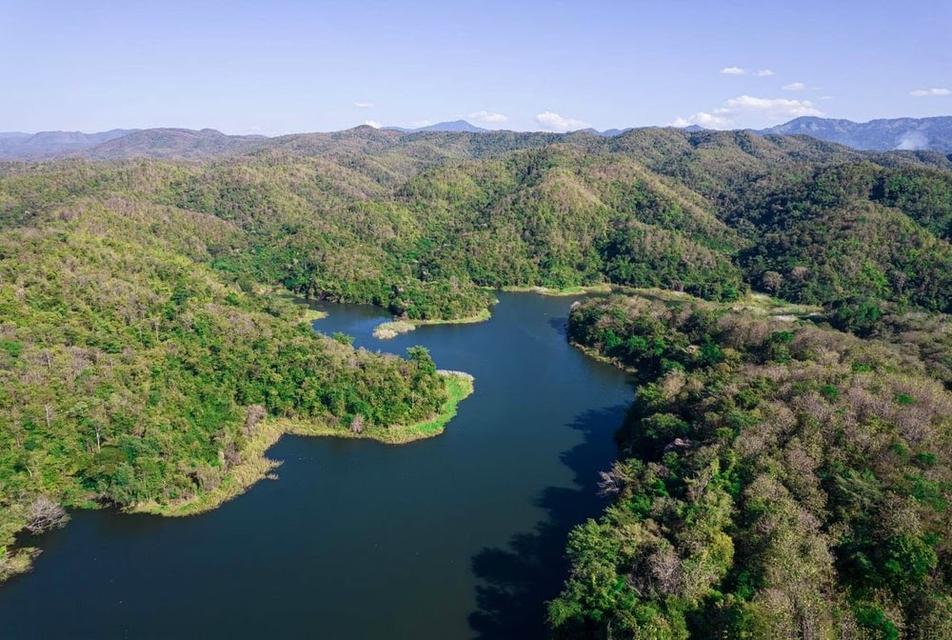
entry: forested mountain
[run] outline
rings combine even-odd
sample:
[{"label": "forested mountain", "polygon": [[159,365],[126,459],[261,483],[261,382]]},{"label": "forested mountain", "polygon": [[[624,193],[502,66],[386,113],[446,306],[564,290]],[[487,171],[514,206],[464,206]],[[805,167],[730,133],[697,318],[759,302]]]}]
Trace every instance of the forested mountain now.
[{"label": "forested mountain", "polygon": [[[0,164],[0,575],[21,568],[29,552],[11,546],[17,530],[45,527],[59,505],[174,505],[216,490],[251,454],[259,425],[287,415],[341,429],[408,424],[434,415],[448,393],[428,354],[415,350],[406,361],[353,350],[345,340],[317,336],[302,322],[300,309],[272,293],[285,289],[305,297],[377,304],[408,320],[448,320],[485,316],[497,287],[608,285],[668,289],[662,301],[613,299],[584,305],[573,313],[570,332],[576,343],[637,370],[643,381],[628,426],[622,433],[623,459],[605,480],[618,499],[602,520],[584,525],[569,542],[574,570],[550,614],[559,633],[606,637],[608,628],[651,637],[682,637],[710,627],[727,636],[866,631],[914,635],[949,624],[947,523],[950,354],[947,315],[952,309],[952,161],[936,152],[863,152],[806,137],[656,128],[627,130],[619,135],[432,131],[408,134],[363,126],[348,131],[263,138],[225,136],[215,131],[147,130],[110,140],[67,160]],[[752,291],[811,306],[813,324],[751,315]]]},{"label": "forested mountain", "polygon": [[[448,398],[445,385],[425,351],[412,353],[409,361],[355,350],[348,343],[314,334],[300,305],[292,304],[247,279],[239,282],[213,267],[216,259],[249,250],[248,234],[229,220],[148,201],[122,188],[133,169],[74,164],[50,173],[31,169],[3,180],[0,212],[0,580],[27,567],[34,548],[11,546],[18,531],[39,532],[63,520],[63,506],[113,505],[124,508],[179,505],[220,491],[224,498],[268,469],[261,456],[263,446],[279,434],[268,418],[297,417],[327,430],[382,429],[430,419]],[[165,180],[172,176],[140,166],[137,180]]]},{"label": "forested mountain", "polygon": [[800,638],[804,637],[939,638],[952,634],[952,592],[948,578],[952,563],[948,501],[952,480],[948,451],[952,414],[952,396],[926,363],[905,351],[901,334],[895,341],[865,340],[783,316],[773,317],[669,294],[611,298],[586,302],[571,311],[569,337],[581,346],[638,372],[638,394],[619,437],[622,459],[602,475],[601,489],[614,500],[601,519],[581,525],[570,536],[568,552],[573,565],[562,595],[550,605],[550,620],[559,638],[650,637]]},{"label": "forested mountain", "polygon": [[[258,135],[227,135],[213,129],[196,130],[179,128],[119,129],[94,133],[51,131],[32,134],[17,132],[0,132],[0,160],[37,160],[78,156],[103,160],[114,160],[134,158],[205,159],[249,153],[258,149],[304,147],[314,140],[338,140],[366,126],[340,132],[293,134],[271,138]],[[952,117],[879,119],[864,123],[816,117],[803,117],[755,132],[765,136],[806,136],[859,150],[886,151],[892,150],[952,152]],[[571,140],[582,135],[611,138],[631,133],[658,131],[653,127],[598,130],[589,128],[566,134],[548,134],[540,132],[519,133],[499,130],[493,131],[473,125],[465,120],[455,120],[417,128],[385,127],[380,133],[409,135],[435,133],[487,134],[488,138],[502,139]],[[691,126],[680,131],[689,134],[709,132],[701,127]],[[441,144],[453,144],[448,140],[442,140]],[[721,132],[731,134],[745,132]]]},{"label": "forested mountain", "polygon": [[761,130],[762,134],[787,135],[806,135],[819,139],[838,143],[862,150],[934,150],[946,153],[952,152],[952,116],[916,118],[879,119],[861,123],[843,119],[833,119],[809,116],[803,116],[780,125]]},{"label": "forested mountain", "polygon": [[130,132],[125,135],[108,140],[83,150],[78,155],[87,158],[109,160],[132,158],[174,158],[179,159],[204,158],[231,154],[251,150],[267,138],[263,136],[245,136],[227,135],[213,129],[194,130],[173,128],[158,128]]}]

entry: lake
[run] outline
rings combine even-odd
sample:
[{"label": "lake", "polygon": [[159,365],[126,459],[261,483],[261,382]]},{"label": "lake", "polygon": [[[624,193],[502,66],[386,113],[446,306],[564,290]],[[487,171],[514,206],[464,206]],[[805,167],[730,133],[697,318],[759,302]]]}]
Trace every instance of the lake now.
[{"label": "lake", "polygon": [[316,330],[352,334],[358,347],[404,354],[411,345],[426,345],[439,367],[465,371],[475,375],[475,393],[460,404],[459,413],[440,437],[400,446],[345,439],[283,437],[268,454],[281,462],[277,480],[265,480],[215,511],[185,519],[77,510],[66,528],[43,536],[38,543],[43,550],[32,572],[0,586],[0,636],[7,638],[235,638],[300,637],[346,639],[544,638],[544,602],[557,594],[566,568],[563,554],[570,527],[598,513],[604,505],[596,490],[597,472],[608,467],[616,454],[613,437],[633,396],[625,373],[585,356],[566,343],[565,322],[573,298],[501,293],[491,321],[477,324],[426,326],[390,341],[378,341],[370,333],[387,315],[378,308],[350,305],[322,305],[331,316],[315,323]]}]

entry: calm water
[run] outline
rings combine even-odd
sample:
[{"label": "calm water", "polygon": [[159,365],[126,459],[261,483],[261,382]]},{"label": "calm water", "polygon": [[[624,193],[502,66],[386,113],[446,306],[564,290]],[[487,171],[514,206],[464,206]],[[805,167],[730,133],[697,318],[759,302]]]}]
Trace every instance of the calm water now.
[{"label": "calm water", "polygon": [[544,638],[544,601],[557,594],[564,569],[563,550],[568,529],[601,509],[593,483],[614,457],[613,435],[632,396],[624,374],[584,356],[567,345],[563,327],[572,299],[502,293],[491,321],[482,324],[426,327],[388,342],[376,341],[370,331],[384,317],[379,309],[329,304],[330,317],[315,324],[321,332],[343,331],[356,337],[357,346],[401,353],[414,343],[428,346],[439,367],[468,371],[476,377],[476,390],[440,437],[395,448],[366,441],[284,437],[268,455],[283,462],[277,481],[262,481],[242,496],[207,514],[183,519],[86,511],[74,512],[70,525],[39,540],[43,551],[32,572],[0,587],[0,638],[285,638],[369,639]]}]

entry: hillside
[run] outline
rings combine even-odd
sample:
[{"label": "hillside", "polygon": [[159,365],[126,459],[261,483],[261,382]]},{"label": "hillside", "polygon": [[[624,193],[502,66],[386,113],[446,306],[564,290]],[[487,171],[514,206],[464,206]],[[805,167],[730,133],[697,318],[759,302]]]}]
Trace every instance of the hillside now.
[{"label": "hillside", "polygon": [[639,381],[636,399],[618,438],[623,457],[601,477],[601,490],[613,500],[603,516],[577,527],[569,537],[568,554],[573,566],[561,596],[550,604],[549,615],[557,638],[649,637],[747,637],[780,638],[815,637],[938,638],[952,631],[948,500],[952,477],[947,447],[952,423],[952,396],[921,361],[884,341],[864,340],[796,320],[714,305],[687,297],[650,294],[587,301],[572,310],[568,337],[581,347],[635,370]]},{"label": "hillside", "polygon": [[160,128],[134,131],[120,137],[116,137],[82,150],[79,155],[92,159],[113,160],[132,158],[161,158],[184,159],[218,156],[248,151],[267,139],[263,136],[241,136],[227,135],[213,129],[194,130],[170,128]]},{"label": "hillside", "polygon": [[[402,132],[362,127],[340,132],[241,139],[214,131],[148,130],[106,141],[73,158],[0,166],[0,576],[25,569],[33,552],[16,534],[57,525],[62,507],[112,506],[164,513],[218,503],[267,471],[259,455],[290,424],[311,424],[311,433],[380,432],[432,418],[451,397],[427,352],[414,349],[403,359],[354,350],[346,338],[316,335],[281,291],[315,299],[374,304],[407,321],[442,321],[487,317],[497,287],[653,287],[659,299],[617,298],[587,303],[572,313],[569,336],[589,351],[637,371],[642,386],[620,440],[623,459],[605,478],[617,501],[600,520],[582,525],[568,543],[573,570],[550,612],[552,626],[565,637],[604,637],[606,628],[674,637],[713,627],[725,636],[779,636],[866,628],[886,635],[948,624],[948,551],[939,534],[947,529],[950,345],[948,315],[952,310],[952,165],[939,153],[865,152],[808,137],[658,128],[628,130],[613,137],[594,134]],[[805,312],[820,326],[790,319]]]},{"label": "hillside", "polygon": [[[94,133],[51,131],[32,134],[16,132],[0,133],[0,160],[37,160],[78,156],[101,160],[141,158],[204,159],[249,153],[261,149],[290,150],[295,153],[309,153],[338,146],[342,140],[372,127],[363,126],[337,132],[290,134],[271,138],[251,135],[227,135],[213,129],[192,130],[179,128],[119,129]],[[932,151],[940,154],[931,161],[946,165],[949,160],[942,155],[952,153],[952,115],[943,117],[880,119],[864,123],[816,117],[802,117],[754,133],[764,136],[805,136],[858,150],[875,151]],[[563,134],[490,130],[476,126],[464,120],[456,120],[415,128],[389,126],[379,130],[379,136],[394,146],[412,146],[427,134],[479,134],[453,137],[441,136],[433,151],[440,154],[447,147],[491,148],[503,145],[509,150],[540,142],[575,141],[581,137],[610,138],[652,138],[660,131],[658,127],[617,128],[600,131],[591,128]],[[684,134],[750,136],[745,131],[717,132],[692,125],[679,131]]]},{"label": "hillside", "polygon": [[165,508],[205,499],[209,507],[241,490],[268,470],[260,454],[281,432],[268,419],[289,417],[320,426],[323,431],[346,433],[357,419],[366,431],[431,419],[447,399],[446,387],[425,351],[412,353],[409,360],[366,353],[312,331],[302,308],[245,279],[239,285],[209,266],[217,258],[248,250],[247,235],[233,223],[208,215],[107,193],[31,202],[29,214],[10,215],[19,197],[4,187],[0,220],[0,505],[0,579],[27,568],[35,549],[12,545],[19,531],[36,533],[61,523],[65,507]]},{"label": "hillside", "polygon": [[[22,205],[37,198],[106,191],[209,214],[236,224],[249,234],[255,251],[218,260],[219,266],[317,298],[378,304],[415,319],[467,317],[487,306],[489,297],[477,287],[518,286],[564,287],[602,283],[673,288],[713,299],[734,299],[750,288],[776,293],[793,301],[837,307],[864,298],[879,308],[893,304],[948,312],[952,175],[945,164],[900,153],[870,154],[803,137],[763,137],[750,133],[638,128],[609,139],[581,131],[568,135],[502,132],[480,134],[433,132],[411,134],[362,127],[342,132],[235,141],[235,151],[228,158],[187,164],[163,162],[73,163],[46,166],[40,176],[26,167],[10,167],[7,188],[23,194]],[[197,154],[223,139],[217,132],[205,132],[187,148]]]}]

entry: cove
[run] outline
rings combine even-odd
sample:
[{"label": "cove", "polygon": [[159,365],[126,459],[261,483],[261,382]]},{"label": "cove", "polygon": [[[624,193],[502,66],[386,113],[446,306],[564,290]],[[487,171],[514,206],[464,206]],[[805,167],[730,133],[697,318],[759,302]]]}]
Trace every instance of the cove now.
[{"label": "cove", "polygon": [[208,513],[186,518],[75,510],[67,527],[38,539],[42,553],[31,572],[0,586],[0,636],[12,638],[228,638],[303,637],[345,639],[545,638],[544,603],[558,593],[565,570],[563,555],[568,530],[604,507],[596,489],[597,473],[610,465],[616,454],[613,437],[633,396],[625,373],[587,357],[566,343],[565,322],[572,298],[501,292],[491,320],[478,324],[424,326],[385,342],[372,337],[373,328],[388,317],[378,308],[349,305],[322,305],[330,316],[315,323],[315,330],[351,334],[357,346],[402,354],[415,343],[428,347],[438,366],[474,374],[475,390],[441,436],[400,446],[346,439],[283,437],[267,454],[282,463],[276,481],[262,480],[243,495]]}]

